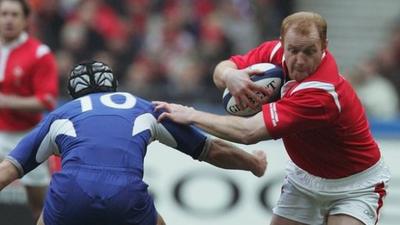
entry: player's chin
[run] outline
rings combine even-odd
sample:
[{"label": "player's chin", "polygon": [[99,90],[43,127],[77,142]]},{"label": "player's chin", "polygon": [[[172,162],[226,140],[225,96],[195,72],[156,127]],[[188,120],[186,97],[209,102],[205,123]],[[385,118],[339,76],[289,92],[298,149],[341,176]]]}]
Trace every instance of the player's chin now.
[{"label": "player's chin", "polygon": [[309,76],[309,73],[307,72],[303,72],[304,71],[300,72],[294,72],[294,76],[293,76],[296,81],[299,82],[303,81],[305,79]]},{"label": "player's chin", "polygon": [[18,33],[16,31],[12,30],[5,30],[2,35],[5,39],[11,40],[12,39],[16,39],[18,37]]}]

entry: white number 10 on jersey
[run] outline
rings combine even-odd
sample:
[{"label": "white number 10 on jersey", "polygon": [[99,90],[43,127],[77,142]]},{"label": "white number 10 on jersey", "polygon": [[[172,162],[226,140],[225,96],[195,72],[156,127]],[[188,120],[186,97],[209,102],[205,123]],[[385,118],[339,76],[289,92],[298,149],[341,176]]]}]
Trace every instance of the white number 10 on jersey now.
[{"label": "white number 10 on jersey", "polygon": [[[132,95],[128,93],[123,92],[120,92],[116,93],[111,93],[105,94],[100,97],[100,102],[105,106],[117,109],[130,109],[134,107],[136,103],[136,98]],[[79,98],[81,105],[82,112],[85,112],[93,109],[92,98],[88,95],[83,97]],[[112,96],[114,96],[115,95],[121,95],[125,97],[125,101],[121,103],[117,103],[112,100]]]}]

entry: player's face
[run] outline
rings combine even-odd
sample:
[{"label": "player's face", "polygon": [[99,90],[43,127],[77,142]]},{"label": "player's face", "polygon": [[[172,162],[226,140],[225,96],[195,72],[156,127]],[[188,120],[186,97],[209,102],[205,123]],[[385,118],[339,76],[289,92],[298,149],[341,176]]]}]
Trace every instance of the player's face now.
[{"label": "player's face", "polygon": [[321,61],[324,50],[317,30],[316,28],[310,28],[311,30],[308,35],[303,35],[298,33],[293,29],[289,28],[285,35],[284,39],[284,52],[285,60],[288,71],[288,75],[291,79],[299,82],[303,80],[315,72]]},{"label": "player's face", "polygon": [[26,27],[26,20],[21,4],[16,1],[9,1],[1,1],[0,6],[0,37],[4,40],[2,41],[8,42],[13,40],[17,38]]}]

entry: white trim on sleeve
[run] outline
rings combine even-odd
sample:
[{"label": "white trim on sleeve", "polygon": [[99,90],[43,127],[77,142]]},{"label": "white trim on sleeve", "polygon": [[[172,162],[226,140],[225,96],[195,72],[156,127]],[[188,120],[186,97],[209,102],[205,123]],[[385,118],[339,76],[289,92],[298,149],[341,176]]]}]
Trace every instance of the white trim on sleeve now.
[{"label": "white trim on sleeve", "polygon": [[276,103],[274,103],[276,102],[272,103],[269,105],[270,109],[271,120],[274,128],[275,126],[276,128],[278,121],[279,123],[279,120],[276,108]]}]

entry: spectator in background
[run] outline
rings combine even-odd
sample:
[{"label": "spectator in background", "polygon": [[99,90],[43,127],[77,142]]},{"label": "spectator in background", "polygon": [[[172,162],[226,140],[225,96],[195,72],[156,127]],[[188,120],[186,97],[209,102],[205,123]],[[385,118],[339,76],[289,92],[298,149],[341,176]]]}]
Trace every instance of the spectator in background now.
[{"label": "spectator in background", "polygon": [[266,39],[272,39],[278,37],[280,30],[279,31],[281,21],[288,15],[294,11],[294,7],[297,1],[287,0],[255,0],[253,6],[256,18],[255,20],[258,25],[258,29],[261,33],[261,37],[263,37]]},{"label": "spectator in background", "polygon": [[[59,77],[58,87],[62,87],[67,85],[68,80],[68,76],[70,68],[74,65],[74,59],[71,53],[67,51],[58,51],[56,55],[58,69]],[[68,93],[64,91],[59,92],[59,101],[61,101],[68,98]]]},{"label": "spectator in background", "polygon": [[58,0],[27,0],[30,4],[31,8],[33,12],[31,18],[30,16],[31,22],[30,31],[34,33],[36,37],[48,45],[52,50],[60,48],[60,36],[61,30],[65,22],[64,15],[59,11],[62,1]]},{"label": "spectator in background", "polygon": [[157,63],[157,61],[143,57],[137,59],[132,63],[128,69],[123,83],[121,83],[121,89],[130,92],[134,92],[141,96],[146,96],[150,99],[164,99],[167,95],[166,81],[161,74],[160,64]]},{"label": "spectator in background", "polygon": [[[1,160],[9,153],[26,133],[30,131],[42,119],[42,112],[54,109],[58,92],[57,71],[55,60],[53,55],[48,47],[34,38],[29,36],[26,31],[30,9],[27,3],[23,0],[0,0],[0,48],[1,52],[0,75],[0,156]],[[39,217],[43,204],[44,197],[49,180],[49,171],[45,164],[43,164],[23,178],[21,182],[26,188],[29,204],[31,208],[35,219]]]},{"label": "spectator in background", "polygon": [[[400,22],[400,17],[394,21],[393,26],[389,35],[389,39],[386,43],[384,47],[378,51],[375,57],[371,62],[376,68],[377,74],[379,74],[386,79],[390,81],[396,91],[397,95],[397,99],[400,99]],[[400,112],[399,104],[396,112]]]},{"label": "spectator in background", "polygon": [[[265,11],[269,9],[274,12],[275,8],[263,7],[258,7],[259,2],[255,1],[240,0],[238,1],[224,1],[219,1],[216,10],[211,14],[218,15],[215,19],[220,25],[220,32],[231,40],[232,46],[234,52],[244,52],[261,41],[260,31],[266,30],[271,36],[271,30],[265,26],[259,26],[263,29],[257,29],[257,19],[265,18]],[[225,55],[217,60],[218,62],[230,56],[233,52],[226,52]],[[262,11],[264,15],[257,17],[258,11]],[[207,18],[203,19],[203,21],[210,20]],[[208,27],[212,28],[212,24]],[[224,47],[223,43],[220,44]]]},{"label": "spectator in background", "polygon": [[399,18],[394,22],[389,34],[389,38],[382,47],[375,52],[372,57],[363,61],[354,67],[354,69],[347,74],[347,78],[354,86],[369,116],[378,119],[394,119],[400,115],[400,33]]},{"label": "spectator in background", "polygon": [[379,119],[387,120],[396,118],[399,114],[399,98],[396,91],[394,84],[381,74],[378,71],[377,65],[373,59],[369,59],[371,60],[366,60],[358,64],[354,69],[347,77],[352,84],[356,91],[360,99],[366,110],[368,116],[372,118]]},{"label": "spectator in background", "polygon": [[[167,89],[174,90],[180,87],[176,81],[177,76],[176,71],[182,71],[183,65],[178,62],[182,59],[186,60],[183,64],[197,68],[202,68],[200,76],[193,79],[190,83],[207,92],[207,102],[215,103],[220,102],[220,93],[213,86],[212,82],[209,78],[216,63],[230,56],[233,51],[242,52],[260,41],[260,35],[257,30],[265,31],[270,35],[275,35],[279,27],[278,23],[274,29],[273,16],[285,14],[285,9],[274,10],[282,5],[288,5],[294,1],[260,0],[255,1],[239,0],[170,0],[166,1],[142,0],[124,0],[118,1],[102,0],[31,0],[34,4],[35,10],[34,31],[48,43],[63,55],[71,55],[75,63],[90,58],[107,61],[99,56],[105,51],[113,60],[110,64],[116,71],[120,83],[124,85],[124,90],[130,90],[129,81],[133,78],[146,84],[148,91],[143,96],[153,99],[181,98],[187,100],[184,95],[194,96],[198,93],[196,89],[182,91],[180,95],[174,94],[170,91],[158,88],[160,81],[169,84]],[[133,74],[129,77],[134,66],[143,64],[142,59],[147,60],[149,65],[156,65],[156,71],[151,71],[151,79],[140,77],[147,73]],[[259,25],[262,29],[257,29],[256,21],[265,21]],[[265,9],[273,13],[266,13]]]}]

